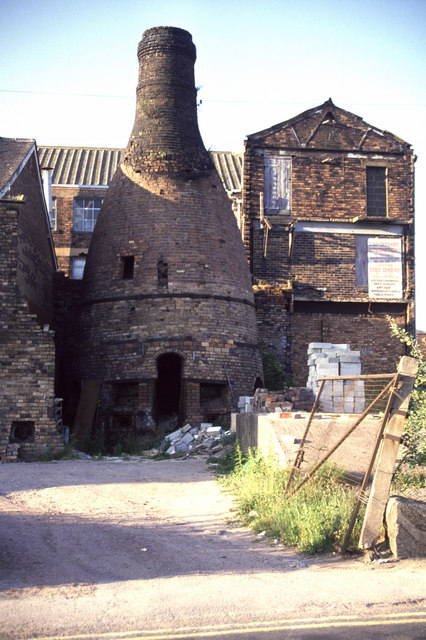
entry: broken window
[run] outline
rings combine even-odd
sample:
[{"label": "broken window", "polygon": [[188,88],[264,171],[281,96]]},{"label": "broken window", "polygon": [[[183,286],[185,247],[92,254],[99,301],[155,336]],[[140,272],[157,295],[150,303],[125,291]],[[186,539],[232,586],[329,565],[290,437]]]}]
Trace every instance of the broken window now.
[{"label": "broken window", "polygon": [[134,275],[134,264],[135,260],[134,256],[124,256],[121,258],[122,264],[122,279],[133,279]]},{"label": "broken window", "polygon": [[385,217],[387,214],[387,172],[386,167],[374,166],[366,166],[366,186],[367,208],[367,215],[372,216]]},{"label": "broken window", "polygon": [[10,435],[10,443],[21,443],[34,442],[35,426],[33,421],[16,421],[12,423]]},{"label": "broken window", "polygon": [[290,213],[291,203],[291,157],[275,155],[277,156],[265,156],[264,161],[264,206],[265,214],[270,215],[282,213]]},{"label": "broken window", "polygon": [[168,266],[167,262],[165,262],[163,258],[160,258],[160,259],[157,264],[158,280],[158,285],[160,286],[167,287],[168,285]]}]

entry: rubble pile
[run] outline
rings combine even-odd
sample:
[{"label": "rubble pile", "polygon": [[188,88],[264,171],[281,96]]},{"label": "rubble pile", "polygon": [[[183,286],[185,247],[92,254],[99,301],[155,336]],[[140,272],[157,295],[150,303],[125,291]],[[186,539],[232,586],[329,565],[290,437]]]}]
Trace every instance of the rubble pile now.
[{"label": "rubble pile", "polygon": [[176,456],[189,455],[195,453],[208,453],[214,455],[218,455],[223,449],[223,439],[231,434],[231,431],[224,431],[221,426],[215,426],[210,423],[202,423],[199,428],[188,424],[173,432],[166,435],[163,444],[162,448],[169,456]]},{"label": "rubble pile", "polygon": [[253,413],[269,413],[273,412],[288,413],[294,411],[306,411],[310,412],[312,408],[314,400],[314,396],[311,389],[303,387],[295,387],[277,391],[270,391],[266,389],[257,389],[253,398],[252,409]]}]

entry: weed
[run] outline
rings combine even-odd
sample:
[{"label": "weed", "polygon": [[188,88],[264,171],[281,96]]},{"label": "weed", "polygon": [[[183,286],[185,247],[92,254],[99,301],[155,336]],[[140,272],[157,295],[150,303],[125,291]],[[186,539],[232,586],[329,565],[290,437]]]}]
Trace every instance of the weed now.
[{"label": "weed", "polygon": [[[258,532],[265,531],[267,536],[278,540],[287,546],[295,546],[298,550],[309,553],[328,551],[342,542],[353,510],[355,495],[343,481],[344,471],[332,465],[323,465],[309,482],[304,485],[297,493],[290,497],[284,495],[289,471],[280,467],[274,459],[264,459],[256,451],[250,451],[245,457],[237,445],[235,451],[233,471],[222,481],[224,488],[236,496],[238,517],[246,524]],[[360,514],[352,538],[352,545],[355,545],[362,521]]]},{"label": "weed", "polygon": [[66,460],[75,459],[78,457],[73,447],[72,440],[62,448],[55,450],[49,447],[40,455],[39,460],[42,462],[50,462],[54,460]]},{"label": "weed", "polygon": [[409,489],[422,489],[426,488],[426,472],[421,470],[414,472],[407,472],[399,471],[394,475],[392,483],[392,491],[396,492],[401,493]]}]

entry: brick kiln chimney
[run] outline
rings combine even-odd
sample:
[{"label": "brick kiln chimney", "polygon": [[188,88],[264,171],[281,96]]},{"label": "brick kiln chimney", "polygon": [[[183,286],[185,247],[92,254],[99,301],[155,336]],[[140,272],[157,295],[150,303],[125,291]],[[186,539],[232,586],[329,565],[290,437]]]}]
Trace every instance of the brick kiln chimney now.
[{"label": "brick kiln chimney", "polygon": [[102,380],[100,417],[112,440],[119,431],[137,432],[143,430],[147,415],[151,413],[156,422],[174,413],[182,421],[201,422],[234,409],[239,395],[252,395],[256,379],[263,375],[257,345],[255,313],[249,270],[238,228],[228,199],[199,134],[194,77],[195,48],[190,34],[182,29],[160,26],[145,32],[137,50],[140,63],[135,122],[128,145],[108,190],[91,242],[83,283],[84,291],[80,317],[82,341],[80,352],[80,378]]}]

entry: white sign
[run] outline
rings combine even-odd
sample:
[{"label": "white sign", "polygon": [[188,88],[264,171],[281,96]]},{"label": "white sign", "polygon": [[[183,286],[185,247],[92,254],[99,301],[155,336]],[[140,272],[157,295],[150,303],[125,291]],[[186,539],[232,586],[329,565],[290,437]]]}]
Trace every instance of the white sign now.
[{"label": "white sign", "polygon": [[375,238],[368,238],[368,293],[370,298],[381,299],[402,299],[402,271],[401,238],[389,238],[377,237]]}]

